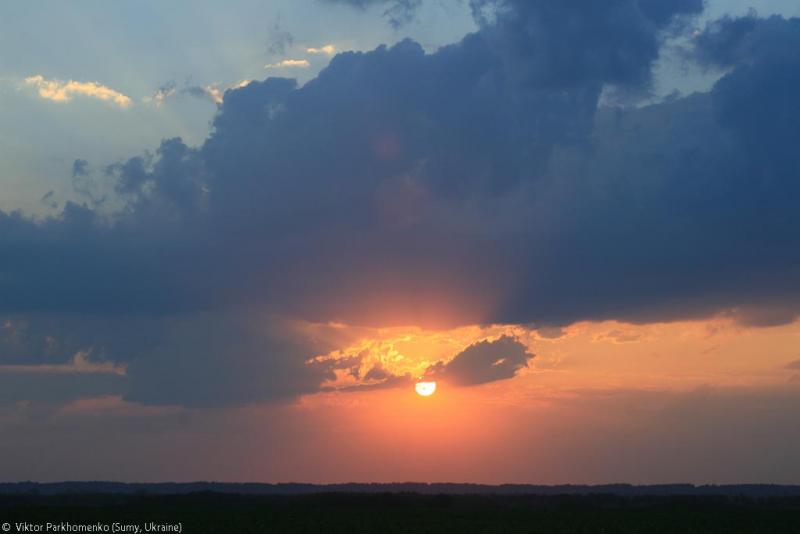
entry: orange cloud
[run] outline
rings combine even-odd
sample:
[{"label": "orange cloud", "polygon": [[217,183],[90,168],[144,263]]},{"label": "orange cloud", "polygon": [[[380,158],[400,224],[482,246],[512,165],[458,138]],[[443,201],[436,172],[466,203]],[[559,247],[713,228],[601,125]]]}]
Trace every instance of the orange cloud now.
[{"label": "orange cloud", "polygon": [[97,82],[81,82],[73,80],[65,81],[52,79],[48,80],[41,75],[36,75],[25,78],[25,84],[38,88],[39,97],[56,102],[68,102],[72,100],[73,96],[78,95],[111,102],[122,108],[130,107],[132,103],[131,98],[117,91]]},{"label": "orange cloud", "polygon": [[333,55],[336,50],[335,46],[331,44],[327,44],[318,48],[310,47],[306,48],[306,52],[310,54],[316,54]]}]

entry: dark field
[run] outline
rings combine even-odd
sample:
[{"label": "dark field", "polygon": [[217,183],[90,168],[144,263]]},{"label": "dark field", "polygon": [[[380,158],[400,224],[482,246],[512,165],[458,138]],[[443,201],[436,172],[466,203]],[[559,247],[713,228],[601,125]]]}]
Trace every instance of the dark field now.
[{"label": "dark field", "polygon": [[145,524],[181,524],[184,533],[323,532],[359,533],[364,532],[387,533],[422,532],[432,533],[509,532],[553,534],[562,533],[800,533],[800,498],[792,497],[562,495],[428,495],[408,493],[365,494],[337,493],[294,495],[239,495],[215,493],[196,493],[181,495],[82,494],[66,495],[0,495],[0,523],[9,523],[11,532],[18,532],[15,523],[21,521],[39,525],[66,523],[76,525],[103,524],[113,533],[113,524],[139,525],[143,533]]}]

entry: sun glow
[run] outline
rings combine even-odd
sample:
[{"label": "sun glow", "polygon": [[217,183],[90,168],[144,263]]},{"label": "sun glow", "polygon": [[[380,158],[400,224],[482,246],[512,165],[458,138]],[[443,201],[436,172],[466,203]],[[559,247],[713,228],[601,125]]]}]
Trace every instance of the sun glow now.
[{"label": "sun glow", "polygon": [[416,393],[422,396],[426,397],[430,396],[434,394],[436,390],[436,381],[431,381],[429,382],[416,382],[415,387]]}]

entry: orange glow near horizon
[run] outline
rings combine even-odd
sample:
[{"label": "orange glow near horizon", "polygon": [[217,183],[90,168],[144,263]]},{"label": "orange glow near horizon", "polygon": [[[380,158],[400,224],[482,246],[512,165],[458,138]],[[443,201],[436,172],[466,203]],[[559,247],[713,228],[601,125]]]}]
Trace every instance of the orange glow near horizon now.
[{"label": "orange glow near horizon", "polygon": [[[754,457],[748,437],[765,431],[762,420],[775,421],[775,434],[791,445],[797,439],[792,410],[800,396],[800,322],[768,328],[750,328],[725,319],[668,323],[633,324],[610,321],[577,323],[568,327],[538,329],[517,325],[476,325],[440,331],[417,327],[367,328],[338,323],[297,325],[325,347],[339,347],[310,362],[324,366],[342,360],[325,390],[301,396],[296,402],[252,404],[194,418],[190,411],[141,406],[118,397],[75,402],[53,415],[68,429],[97,417],[180,417],[187,425],[168,444],[179,457],[190,446],[199,451],[193,463],[171,462],[165,476],[186,481],[198,476],[219,480],[304,481],[320,483],[421,481],[425,482],[530,483],[606,483],[617,476],[636,483],[657,483],[678,478],[701,484],[710,481],[736,483],[741,473],[728,470],[731,461],[744,465]],[[513,378],[466,386],[437,375],[437,392],[427,397],[410,391],[420,382],[431,382],[423,370],[439,361],[447,362],[472,343],[512,334],[537,355]],[[115,471],[98,471],[96,477],[131,476],[125,469],[151,461],[141,447],[113,457]],[[795,484],[800,476],[800,468],[783,470],[774,480]],[[753,479],[771,475],[771,463],[755,465]],[[705,452],[731,444],[738,448],[718,458]],[[218,462],[219,450],[226,447],[234,461]],[[229,440],[230,432],[248,436],[247,440]],[[230,430],[209,434],[209,425]],[[136,433],[132,439],[138,445],[146,437]],[[672,454],[685,443],[684,454]],[[71,448],[60,452],[71,459]]]},{"label": "orange glow near horizon", "polygon": [[[305,324],[306,333],[338,349],[311,359],[316,362],[342,360],[342,364],[324,385],[329,390],[351,392],[360,388],[375,389],[385,382],[387,376],[394,377],[396,387],[409,387],[402,377],[423,377],[430,366],[448,361],[472,344],[509,335],[518,339],[536,356],[513,378],[466,389],[476,395],[498,397],[517,402],[553,396],[561,397],[577,390],[599,390],[642,389],[680,391],[702,386],[766,386],[800,382],[800,374],[787,369],[787,364],[799,358],[794,348],[800,335],[800,322],[771,328],[750,328],[724,318],[666,323],[633,324],[611,321],[578,323],[562,328],[538,329],[517,325],[475,325],[439,330],[410,327],[370,328],[337,324],[333,325]],[[427,381],[419,378],[410,384]]]},{"label": "orange glow near horizon", "polygon": [[[705,471],[705,456],[657,463],[652,459],[669,457],[670,435],[686,435],[698,451],[709,438],[702,429],[717,423],[728,432],[738,432],[738,422],[719,419],[729,402],[748,413],[748,421],[757,421],[761,410],[771,410],[800,390],[800,357],[796,349],[800,334],[800,322],[768,328],[747,327],[723,317],[699,321],[635,324],[612,321],[577,323],[569,326],[538,329],[522,325],[476,325],[439,330],[416,327],[367,328],[343,324],[307,326],[315,336],[341,348],[321,356],[321,361],[342,360],[324,392],[304,396],[291,410],[293,425],[286,430],[299,435],[278,462],[263,466],[264,479],[287,480],[301,474],[321,483],[360,480],[395,482],[399,480],[562,483],[574,481],[601,483],[616,473],[643,484],[671,478],[674,468],[686,467],[681,476],[697,481],[716,477],[718,472]],[[502,335],[513,335],[536,356],[512,378],[471,385],[438,381],[436,393],[426,397],[419,392],[429,366],[447,362],[475,342],[498,339]],[[738,458],[747,458],[750,451],[743,445]],[[325,442],[324,455],[316,444]],[[763,397],[765,405],[751,402]]]}]

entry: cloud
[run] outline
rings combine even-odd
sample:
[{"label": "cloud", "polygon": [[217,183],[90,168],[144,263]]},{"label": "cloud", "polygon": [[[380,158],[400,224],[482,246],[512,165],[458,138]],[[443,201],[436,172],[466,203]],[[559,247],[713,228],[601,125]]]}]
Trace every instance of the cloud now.
[{"label": "cloud", "polygon": [[[39,221],[19,213],[0,213],[0,313],[27,320],[43,348],[46,325],[71,324],[74,331],[65,336],[72,350],[45,357],[64,364],[78,350],[102,346],[110,360],[127,364],[131,398],[143,402],[203,405],[282,399],[319,389],[333,370],[304,364],[318,353],[301,332],[286,341],[275,328],[286,318],[376,326],[505,323],[562,326],[576,321],[610,319],[639,322],[725,315],[759,325],[791,320],[800,310],[800,215],[796,208],[800,70],[798,19],[756,19],[741,36],[708,41],[703,31],[691,41],[693,60],[721,71],[712,90],[648,105],[603,107],[599,96],[610,87],[646,95],[663,40],[699,9],[699,2],[572,1],[480,3],[479,30],[429,55],[411,39],[367,52],[343,52],[305,86],[276,76],[225,91],[208,140],[195,148],[169,138],[156,150],[106,165],[78,164],[76,176],[106,183],[115,198],[101,205],[66,202],[59,213]],[[513,376],[522,360],[482,370]],[[449,370],[463,380],[478,380],[479,375]],[[255,327],[247,317],[250,312],[266,319]],[[167,379],[179,386],[166,392]]]},{"label": "cloud", "polygon": [[469,346],[446,363],[440,362],[428,368],[425,374],[426,378],[462,386],[477,385],[490,382],[512,378],[522,369],[528,367],[528,361],[534,357],[523,344],[513,337],[509,336],[503,336],[493,341],[482,341]]},{"label": "cloud", "polygon": [[337,387],[323,386],[320,391],[355,392],[365,392],[399,388],[405,388],[410,389],[416,381],[410,374],[393,374],[386,372],[383,374],[376,370],[372,377],[364,377],[368,379],[366,383],[361,383],[341,386]]},{"label": "cloud", "polygon": [[386,19],[390,26],[397,30],[414,20],[417,11],[422,4],[422,0],[324,0],[330,3],[335,3],[349,5],[355,8],[364,10],[372,6],[384,6],[383,17]]},{"label": "cloud", "polygon": [[156,90],[151,96],[144,99],[145,102],[153,102],[158,108],[168,100],[179,97],[186,96],[209,100],[218,105],[224,100],[224,95],[227,90],[241,88],[250,83],[250,80],[243,80],[236,83],[224,85],[220,84],[196,85],[186,85],[182,87],[178,87],[175,82],[169,82]]},{"label": "cloud", "polygon": [[684,17],[701,13],[703,6],[702,0],[685,0],[665,3],[654,0],[623,0],[610,3],[600,3],[589,0],[569,0],[555,3],[543,0],[472,0],[471,5],[486,38],[500,51],[513,76],[521,83],[539,87],[573,87],[584,85],[590,88],[599,82],[635,88],[645,88],[650,84],[652,63],[657,59],[665,30]]},{"label": "cloud", "polygon": [[285,59],[275,63],[265,65],[264,69],[285,68],[306,68],[310,66],[309,61],[304,59]]},{"label": "cloud", "polygon": [[800,359],[787,363],[785,367],[787,369],[797,370],[800,369]]},{"label": "cloud", "polygon": [[631,331],[627,332],[621,330],[616,329],[600,334],[594,337],[594,341],[610,341],[618,344],[638,342],[642,337],[643,334]]},{"label": "cloud", "polygon": [[[545,16],[527,7],[509,3],[509,13],[460,42],[428,55],[412,40],[370,52],[338,54],[318,77],[299,89],[293,80],[272,78],[227,91],[211,135],[202,147],[190,148],[177,139],[166,140],[155,154],[139,156],[108,166],[107,175],[125,207],[109,228],[95,211],[73,204],[41,226],[20,216],[5,216],[0,223],[29,236],[19,258],[48,242],[50,232],[62,232],[60,255],[76,248],[93,252],[94,267],[114,286],[130,287],[134,302],[114,298],[114,307],[185,310],[227,301],[275,307],[275,311],[326,321],[334,317],[350,322],[443,320],[453,322],[541,320],[543,324],[586,318],[601,309],[590,302],[593,293],[617,286],[604,280],[582,300],[560,298],[574,284],[570,254],[584,249],[581,232],[559,222],[555,205],[566,209],[585,192],[565,198],[550,174],[552,149],[580,158],[590,135],[598,134],[598,151],[607,150],[608,122],[593,123],[602,84],[641,83],[646,75],[621,76],[620,71],[649,69],[655,54],[626,65],[614,65],[614,56],[627,56],[628,39],[602,70],[595,66],[567,81],[554,64],[536,56],[531,61],[547,83],[531,85],[516,75],[521,52],[533,47],[541,32],[500,41],[499,34],[514,32],[513,19]],[[56,300],[66,308],[94,299],[98,310],[105,297],[78,269],[70,295],[53,280],[48,297],[29,294],[36,268],[12,274],[17,283],[4,286],[7,307],[21,301],[34,310]],[[551,49],[577,47],[576,57],[595,49],[595,40],[574,41],[553,27]],[[558,12],[542,6],[547,17],[579,20],[587,29],[598,27],[579,7],[569,6]],[[636,11],[626,3],[632,25],[657,30]],[[605,162],[586,185],[603,191]],[[182,276],[170,263],[192,268],[192,276]],[[545,287],[524,287],[530,281],[549,281]],[[657,36],[633,32],[657,44]],[[106,246],[116,251],[113,257],[100,252]],[[597,255],[605,251],[586,249],[582,254]],[[553,258],[549,264],[530,254]],[[622,23],[608,15],[611,27]]]},{"label": "cloud", "polygon": [[184,88],[181,92],[184,94],[200,98],[207,98],[218,105],[222,103],[224,99],[224,91],[227,90],[216,85],[207,85],[205,86],[191,86]]},{"label": "cloud", "polygon": [[129,382],[123,398],[127,401],[151,404],[208,407],[290,399],[299,394],[317,392],[324,380],[331,377],[333,368],[342,363],[333,361],[315,365],[307,365],[306,360],[313,355],[328,352],[334,348],[303,336],[286,323],[258,315],[254,316],[241,313],[203,313],[178,318],[168,321],[161,342],[152,350],[142,354],[129,364]]},{"label": "cloud", "polygon": [[390,377],[392,375],[382,367],[380,365],[376,365],[367,372],[364,377],[367,380],[384,380]]},{"label": "cloud", "polygon": [[310,54],[316,54],[333,55],[336,51],[335,46],[331,44],[327,44],[320,47],[319,48],[311,47],[306,48],[306,52]]},{"label": "cloud", "polygon": [[112,362],[107,361],[101,362],[95,362],[90,360],[90,354],[87,352],[77,352],[74,356],[72,360],[67,363],[63,364],[11,365],[0,365],[0,374],[5,373],[20,373],[24,374],[31,373],[93,373],[125,375],[126,371],[124,366],[119,366]]},{"label": "cloud", "polygon": [[164,104],[166,100],[177,94],[176,84],[174,82],[170,82],[160,87],[149,97],[145,97],[144,102],[153,102],[158,107]]},{"label": "cloud", "polygon": [[754,32],[761,24],[757,16],[752,12],[746,16],[734,18],[727,16],[708,22],[704,30],[695,34],[693,52],[700,63],[708,67],[727,68],[734,66],[757,50],[753,48],[752,39]]},{"label": "cloud", "polygon": [[70,102],[75,95],[84,96],[110,102],[125,109],[133,104],[131,98],[117,91],[96,82],[82,82],[71,80],[65,82],[53,79],[49,80],[40,75],[36,75],[25,78],[25,83],[38,89],[39,97],[56,102]]},{"label": "cloud", "polygon": [[40,197],[40,201],[43,205],[52,210],[58,208],[58,203],[55,199],[55,193],[52,189]]},{"label": "cloud", "polygon": [[72,172],[72,176],[75,177],[84,176],[88,176],[89,174],[88,168],[89,164],[87,160],[81,159],[77,159],[73,161]]},{"label": "cloud", "polygon": [[92,361],[88,352],[77,352],[69,362],[61,364],[38,364],[34,365],[22,364],[0,365],[0,404],[10,404],[23,402],[47,405],[67,402],[83,398],[113,394],[124,387],[126,368],[109,361]]},{"label": "cloud", "polygon": [[294,38],[291,33],[282,28],[280,16],[268,33],[267,46],[267,52],[271,55],[283,55],[286,51],[294,42]]},{"label": "cloud", "polygon": [[563,328],[559,326],[546,325],[540,326],[532,325],[539,336],[544,339],[558,339],[567,335],[567,331]]},{"label": "cloud", "polygon": [[224,91],[215,86],[207,86],[202,88],[202,93],[210,97],[213,102],[218,105],[222,103],[224,99]]}]

